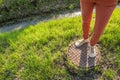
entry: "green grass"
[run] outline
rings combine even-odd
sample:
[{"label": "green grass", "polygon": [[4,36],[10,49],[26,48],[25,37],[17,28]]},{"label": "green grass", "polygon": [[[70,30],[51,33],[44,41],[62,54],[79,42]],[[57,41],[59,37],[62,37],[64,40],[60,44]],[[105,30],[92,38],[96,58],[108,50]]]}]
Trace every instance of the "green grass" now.
[{"label": "green grass", "polygon": [[[81,19],[81,17],[75,17],[73,18],[68,18],[56,20],[52,20],[48,22],[41,22],[35,25],[32,25],[20,30],[12,32],[2,33],[0,35],[0,80],[12,80],[16,79],[25,80],[59,80],[57,79],[64,80],[71,80],[69,72],[66,68],[64,64],[64,59],[61,57],[65,55],[69,44],[73,41],[82,38]],[[119,26],[120,22],[120,18],[119,12],[120,14],[120,9],[116,9],[110,21],[109,22],[103,35],[100,39],[99,44],[104,47],[103,50],[105,51],[103,55],[106,57],[107,61],[109,61],[107,65],[110,73],[106,72],[103,71],[104,75],[108,77],[114,78],[114,71],[119,74],[120,70],[120,62],[119,58],[120,54],[120,36],[119,38],[120,32]],[[94,22],[92,22],[92,25],[91,30],[92,32]],[[113,60],[113,56],[110,55],[114,54],[114,62]],[[109,67],[110,66],[108,65],[113,65]]]},{"label": "green grass", "polygon": [[115,76],[115,71],[111,69],[108,69],[104,71],[103,76],[103,80],[108,79],[109,80],[113,80],[113,79]]}]

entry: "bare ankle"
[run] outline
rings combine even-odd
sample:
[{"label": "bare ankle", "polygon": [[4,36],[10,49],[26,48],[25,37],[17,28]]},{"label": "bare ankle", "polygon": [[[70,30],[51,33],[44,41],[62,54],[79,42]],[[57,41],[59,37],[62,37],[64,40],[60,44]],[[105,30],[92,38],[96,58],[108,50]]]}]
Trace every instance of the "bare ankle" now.
[{"label": "bare ankle", "polygon": [[89,42],[89,46],[94,48],[96,45],[97,44],[93,45]]},{"label": "bare ankle", "polygon": [[85,42],[88,42],[90,40],[88,39],[84,39]]}]

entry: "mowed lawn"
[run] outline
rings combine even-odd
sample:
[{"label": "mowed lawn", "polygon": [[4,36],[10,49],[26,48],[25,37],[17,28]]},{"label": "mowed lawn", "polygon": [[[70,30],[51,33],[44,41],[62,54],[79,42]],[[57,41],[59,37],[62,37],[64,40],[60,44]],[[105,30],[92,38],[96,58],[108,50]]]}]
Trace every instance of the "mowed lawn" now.
[{"label": "mowed lawn", "polygon": [[[58,64],[62,63],[61,55],[65,55],[69,44],[73,41],[82,38],[81,17],[79,16],[80,17],[68,18],[60,19],[56,20],[52,20],[47,22],[41,22],[35,25],[32,25],[25,28],[17,31],[4,33],[0,33],[0,80],[71,80],[69,71],[68,71],[64,65],[60,65]],[[100,39],[99,44],[103,49],[104,52],[103,52],[106,57],[107,61],[110,61],[104,64],[108,65],[112,65],[107,67],[107,69],[102,72],[102,79],[113,79],[117,76],[120,75],[120,14],[120,9],[116,9],[113,14],[105,30],[105,31]],[[92,33],[94,21],[94,16],[91,25],[91,33]],[[58,61],[60,63],[56,63],[54,62]]]}]

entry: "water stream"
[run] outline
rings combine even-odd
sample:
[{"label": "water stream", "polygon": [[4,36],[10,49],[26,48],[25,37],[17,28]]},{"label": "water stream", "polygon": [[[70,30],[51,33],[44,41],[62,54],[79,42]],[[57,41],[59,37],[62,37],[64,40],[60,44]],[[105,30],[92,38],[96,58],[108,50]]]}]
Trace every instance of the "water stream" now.
[{"label": "water stream", "polygon": [[[79,8],[76,8],[78,9],[74,9],[71,13],[69,10],[63,12],[63,11],[59,13],[56,13],[50,14],[45,17],[41,17],[39,16],[35,17],[32,19],[25,21],[14,23],[15,24],[3,25],[0,29],[0,33],[2,33],[12,31],[21,29],[27,27],[27,26],[36,24],[42,21],[46,21],[53,20],[61,18],[70,17],[80,16],[81,14],[81,12]],[[120,6],[117,6],[117,8],[120,8]]]},{"label": "water stream", "polygon": [[46,21],[53,20],[61,18],[70,17],[80,16],[81,14],[80,10],[78,9],[73,10],[72,12],[68,11],[66,11],[59,13],[54,13],[49,15],[45,17],[36,16],[38,17],[36,17],[31,20],[23,21],[24,22],[19,22],[14,24],[4,25],[0,28],[0,33],[11,31],[18,30],[26,27],[27,26],[36,24],[42,21]]}]

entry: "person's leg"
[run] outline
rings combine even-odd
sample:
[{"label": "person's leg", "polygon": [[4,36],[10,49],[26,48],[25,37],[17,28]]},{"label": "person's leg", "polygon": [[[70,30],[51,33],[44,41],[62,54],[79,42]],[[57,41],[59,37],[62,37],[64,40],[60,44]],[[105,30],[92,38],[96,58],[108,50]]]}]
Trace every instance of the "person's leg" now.
[{"label": "person's leg", "polygon": [[88,39],[89,36],[90,24],[92,16],[93,9],[94,7],[94,3],[89,0],[81,0],[80,3],[81,10],[82,14],[82,30],[83,32],[82,33],[84,40]]},{"label": "person's leg", "polygon": [[90,41],[90,45],[93,46],[97,43],[104,30],[107,23],[110,18],[111,15],[115,7],[115,5],[113,6],[104,6],[96,5],[96,19],[94,29],[93,34]]},{"label": "person's leg", "polygon": [[115,5],[113,6],[114,5],[110,6],[101,6],[96,4],[96,17],[95,24],[92,36],[90,42],[90,47],[91,45],[90,49],[90,53],[89,56],[91,57],[95,57],[96,55],[95,45],[98,41],[103,32],[108,21],[109,20],[112,13],[115,7]]},{"label": "person's leg", "polygon": [[82,40],[78,40],[80,41],[75,42],[76,47],[78,47],[84,44],[84,43],[88,42],[88,38],[89,34],[90,24],[92,16],[93,9],[94,7],[94,3],[93,3],[89,0],[80,0],[80,4],[82,15],[82,34],[84,39]]},{"label": "person's leg", "polygon": [[76,47],[78,47],[89,41],[88,38],[89,34],[90,24],[92,16],[93,9],[94,7],[94,3],[93,3],[89,0],[80,0],[80,4],[82,15],[82,34],[84,39],[80,40],[75,43]]}]

